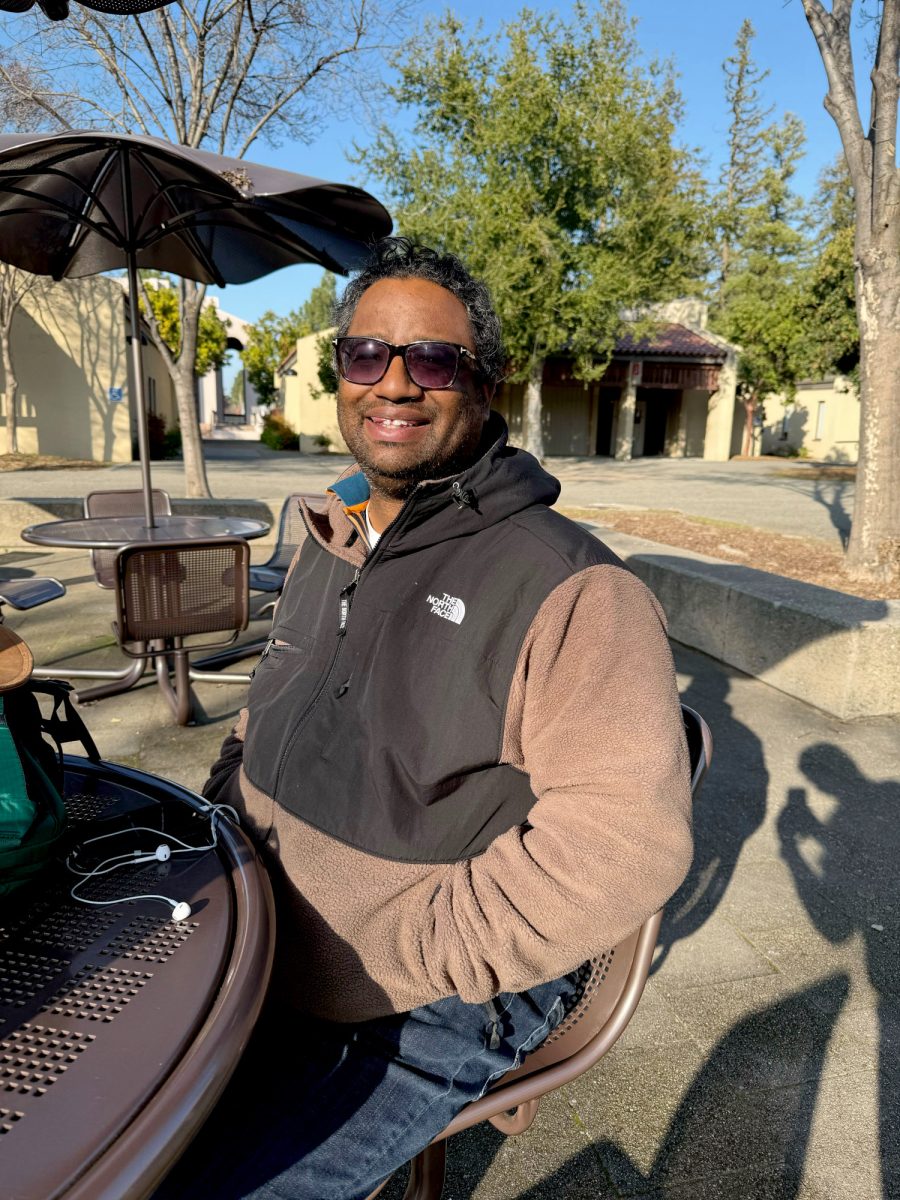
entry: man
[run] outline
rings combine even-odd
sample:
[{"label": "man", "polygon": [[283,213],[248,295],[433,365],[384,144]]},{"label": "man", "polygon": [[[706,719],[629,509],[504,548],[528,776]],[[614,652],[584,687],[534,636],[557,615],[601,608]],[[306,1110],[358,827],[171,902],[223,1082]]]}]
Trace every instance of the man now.
[{"label": "man", "polygon": [[499,325],[486,291],[455,258],[388,238],[345,292],[338,314],[339,427],[358,464],[335,484],[325,513],[304,510],[308,530],[279,602],[272,640],[256,671],[247,707],[213,771],[205,795],[238,806],[273,876],[280,924],[275,993],[297,1015],[281,1018],[276,1051],[251,1050],[227,1143],[214,1134],[224,1181],[201,1180],[207,1195],[360,1200],[433,1138],[463,1106],[543,1040],[576,1000],[580,963],[626,936],[667,899],[686,873],[690,857],[688,766],[673,670],[660,611],[651,595],[596,538],[550,510],[560,488],[532,457],[508,446],[506,426],[489,406],[504,360]]}]

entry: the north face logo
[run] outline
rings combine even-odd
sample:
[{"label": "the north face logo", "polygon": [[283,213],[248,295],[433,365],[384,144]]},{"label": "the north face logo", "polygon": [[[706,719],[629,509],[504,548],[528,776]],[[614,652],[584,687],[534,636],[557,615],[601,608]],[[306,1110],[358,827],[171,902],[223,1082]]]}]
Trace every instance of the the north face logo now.
[{"label": "the north face logo", "polygon": [[461,624],[465,616],[466,610],[464,602],[458,598],[443,592],[442,597],[431,594],[427,595],[427,603],[431,605],[432,613],[457,624]]}]

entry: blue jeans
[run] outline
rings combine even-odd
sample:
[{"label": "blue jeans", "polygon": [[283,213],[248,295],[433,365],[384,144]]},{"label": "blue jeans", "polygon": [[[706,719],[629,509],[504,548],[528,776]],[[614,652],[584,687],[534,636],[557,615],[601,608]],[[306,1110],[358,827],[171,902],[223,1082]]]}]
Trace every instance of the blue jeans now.
[{"label": "blue jeans", "polygon": [[193,1145],[159,1189],[152,1200],[183,1200],[200,1195],[226,1200],[364,1200],[376,1186],[426,1146],[467,1103],[480,1097],[493,1081],[517,1065],[528,1052],[537,1048],[564,1016],[578,992],[578,972],[519,994],[503,993],[487,1004],[466,1004],[455,996],[411,1011],[353,1025],[309,1021],[298,1027],[271,1013],[262,1022],[223,1099]]}]

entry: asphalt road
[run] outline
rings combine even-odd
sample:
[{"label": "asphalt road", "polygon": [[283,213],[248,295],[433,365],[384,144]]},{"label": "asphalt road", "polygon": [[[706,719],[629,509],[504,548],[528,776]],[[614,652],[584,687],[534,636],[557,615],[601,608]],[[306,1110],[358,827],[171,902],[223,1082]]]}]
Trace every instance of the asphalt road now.
[{"label": "asphalt road", "polygon": [[[686,513],[740,523],[781,533],[820,538],[837,545],[845,541],[850,529],[854,488],[852,480],[817,479],[811,464],[766,460],[720,463],[694,459],[648,459],[622,463],[606,459],[551,458],[546,465],[562,482],[561,503],[573,506],[611,505],[678,509]],[[276,453],[254,442],[211,441],[204,443],[209,483],[216,498],[253,498],[272,501],[277,512],[284,494],[298,490],[324,490],[351,460],[347,456]],[[0,473],[0,498],[23,498],[81,496],[93,489],[141,486],[136,463],[84,469],[35,470]],[[162,462],[153,464],[153,482],[176,497],[185,495],[182,463]]]}]

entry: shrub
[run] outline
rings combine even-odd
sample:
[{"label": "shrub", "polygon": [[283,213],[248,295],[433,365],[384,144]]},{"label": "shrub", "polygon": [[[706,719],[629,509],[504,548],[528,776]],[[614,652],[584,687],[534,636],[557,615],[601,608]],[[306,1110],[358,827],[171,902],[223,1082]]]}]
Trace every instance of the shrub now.
[{"label": "shrub", "polygon": [[260,441],[274,450],[299,450],[299,436],[285,420],[283,411],[275,409],[271,411],[265,416]]},{"label": "shrub", "polygon": [[331,437],[322,433],[314,435],[312,441],[323,452],[328,451],[332,443]]},{"label": "shrub", "polygon": [[159,460],[165,458],[165,425],[163,419],[157,414],[148,412],[147,420],[149,456],[151,460]]},{"label": "shrub", "polygon": [[164,439],[164,457],[168,459],[173,459],[181,457],[182,447],[182,436],[180,427],[176,426],[165,431]]}]

